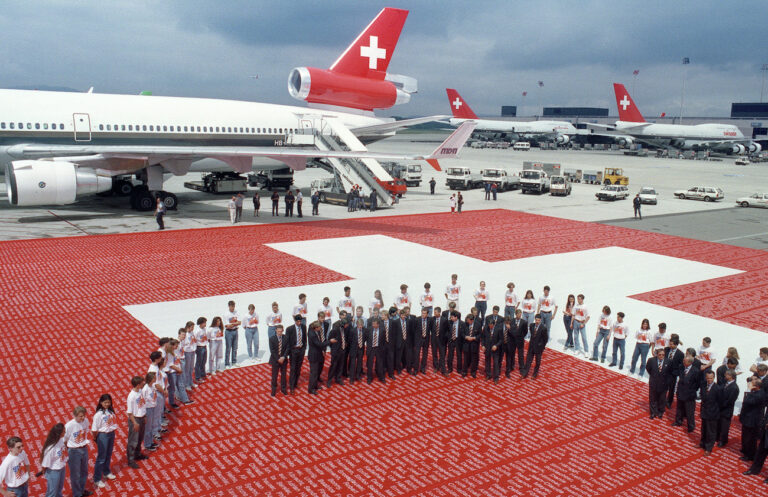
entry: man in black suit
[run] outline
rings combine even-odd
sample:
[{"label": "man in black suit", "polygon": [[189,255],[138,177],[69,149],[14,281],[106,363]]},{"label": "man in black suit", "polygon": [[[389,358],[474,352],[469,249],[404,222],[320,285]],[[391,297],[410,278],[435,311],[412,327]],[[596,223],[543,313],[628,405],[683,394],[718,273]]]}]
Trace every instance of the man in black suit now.
[{"label": "man in black suit", "polygon": [[281,391],[285,396],[286,392],[286,371],[289,360],[289,340],[283,333],[283,325],[278,325],[275,329],[275,335],[269,338],[270,357],[269,362],[272,367],[271,386],[271,395],[276,396],[278,372],[280,375],[280,383]]},{"label": "man in black suit", "polygon": [[722,387],[726,384],[727,381],[725,375],[726,371],[731,370],[735,371],[739,363],[738,360],[730,356],[726,361],[726,363],[719,366],[716,370],[716,383]]},{"label": "man in black suit", "polygon": [[453,370],[453,364],[454,352],[456,355],[456,361],[457,371],[462,371],[462,344],[461,337],[465,332],[465,324],[460,321],[460,313],[457,311],[451,311],[446,335],[447,353],[447,359],[442,372],[446,376],[450,374]]},{"label": "man in black suit", "polygon": [[364,340],[365,344],[367,372],[367,384],[372,383],[375,371],[376,375],[381,382],[385,384],[384,365],[384,347],[386,347],[384,340],[384,333],[379,328],[379,322],[373,320],[372,329],[368,330]]},{"label": "man in black suit", "polygon": [[390,379],[395,379],[394,375],[396,364],[397,345],[398,341],[397,308],[391,307],[380,324],[380,330],[384,336],[384,340],[382,352],[383,361],[382,365]]},{"label": "man in black suit", "polygon": [[657,356],[649,358],[646,364],[646,370],[649,376],[649,397],[650,419],[658,418],[662,419],[666,406],[666,396],[668,388],[668,378],[670,369],[670,365],[665,356],[665,350],[660,347],[655,350]]},{"label": "man in black suit", "polygon": [[530,324],[529,329],[530,335],[529,346],[524,370],[521,370],[522,377],[526,378],[529,372],[534,358],[536,359],[536,363],[532,377],[536,378],[538,373],[543,352],[549,339],[549,332],[546,325],[542,324],[540,314],[534,315],[534,323]]},{"label": "man in black suit", "polygon": [[405,309],[400,309],[398,318],[395,322],[396,347],[395,354],[395,370],[399,376],[403,369],[407,369],[410,360],[411,350],[409,346],[409,341],[412,341],[412,333],[409,317]]},{"label": "man in black suit", "polygon": [[729,369],[725,373],[726,384],[722,387],[722,394],[717,433],[718,447],[723,447],[727,445],[729,432],[735,403],[739,395],[739,388],[736,383],[736,376],[735,371]]},{"label": "man in black suit", "polygon": [[[760,473],[764,464],[765,460],[768,455],[768,414],[766,414],[760,422],[760,426],[758,435],[759,441],[752,466],[743,474],[751,475],[755,475]],[[763,481],[768,484],[768,477]],[[766,383],[761,381],[761,385]]]},{"label": "man in black suit", "polygon": [[700,447],[704,449],[707,455],[711,454],[716,439],[718,422],[720,417],[720,410],[722,395],[721,387],[715,383],[715,372],[709,368],[705,374],[706,380],[706,384],[701,390],[701,399],[700,416],[702,425]]},{"label": "man in black suit", "polygon": [[416,320],[416,331],[414,339],[414,365],[413,363],[414,374],[417,372],[426,373],[426,369],[429,350],[430,341],[433,334],[433,322],[429,315],[429,309],[423,308],[421,312],[421,317]]},{"label": "man in black suit", "polygon": [[506,366],[505,375],[508,379],[511,373],[515,368],[515,361],[516,355],[520,370],[524,368],[525,346],[525,337],[528,332],[528,323],[522,319],[522,309],[516,309],[514,319],[510,319],[508,332],[505,325],[505,332],[509,333],[506,351]]},{"label": "man in black suit", "polygon": [[348,325],[348,315],[344,310],[339,313],[339,320],[333,324],[328,337],[331,353],[331,361],[326,382],[326,386],[330,388],[333,381],[341,385],[345,384],[342,378],[342,367],[345,356],[348,351],[347,329]]},{"label": "man in black suit", "polygon": [[480,343],[482,336],[482,326],[480,318],[471,313],[466,316],[463,329],[464,335],[459,336],[463,344],[462,348],[463,352],[463,369],[458,370],[463,378],[469,373],[474,378],[476,378],[476,373],[478,368]]},{"label": "man in black suit", "polygon": [[444,343],[441,339],[441,332],[444,326],[444,323],[448,320],[444,320],[441,315],[441,311],[440,307],[435,307],[433,311],[432,324],[432,328],[431,343],[433,367],[435,371],[439,371],[441,362],[444,360],[445,350]]},{"label": "man in black suit", "polygon": [[374,321],[377,328],[381,325],[377,317],[375,320],[368,320],[372,324],[368,327],[364,327],[361,319],[351,331],[349,337],[349,345],[350,349],[349,360],[349,378],[350,384],[353,384],[361,378],[362,374],[363,359],[365,348],[365,337],[367,330],[372,328]]},{"label": "man in black suit", "polygon": [[693,357],[686,355],[683,361],[683,370],[680,375],[677,385],[677,401],[675,421],[672,426],[681,426],[684,416],[687,421],[687,430],[689,433],[694,431],[695,427],[695,408],[697,392],[699,388],[699,370],[693,367]]},{"label": "man in black suit", "polygon": [[323,366],[324,357],[328,342],[324,336],[322,320],[313,322],[310,326],[310,330],[308,334],[309,350],[308,358],[310,365],[310,372],[308,390],[309,393],[315,395],[319,387],[318,382]]},{"label": "man in black suit", "polygon": [[748,380],[748,390],[744,395],[740,412],[739,417],[742,427],[742,446],[741,451],[743,455],[741,459],[745,461],[750,461],[754,460],[760,428],[760,424],[763,418],[766,399],[765,395],[762,390],[762,382],[758,377],[753,377]]},{"label": "man in black suit", "polygon": [[667,408],[671,408],[674,398],[676,385],[683,368],[683,363],[684,353],[678,349],[679,344],[680,342],[678,334],[673,333],[670,337],[669,346],[665,350],[665,355],[670,365],[670,373],[668,377]]},{"label": "man in black suit", "polygon": [[494,305],[492,315],[486,317],[483,335],[482,345],[485,358],[486,379],[492,378],[494,383],[498,383],[500,372],[500,363],[503,351],[503,327],[501,319],[498,315],[499,307]]},{"label": "man in black suit", "polygon": [[304,358],[307,348],[307,333],[306,328],[302,323],[303,317],[298,313],[294,318],[294,325],[289,326],[286,330],[286,334],[289,342],[290,358],[290,374],[289,383],[290,393],[293,394],[297,386],[304,360]]},{"label": "man in black suit", "polygon": [[[328,344],[327,339],[330,331],[331,325],[331,320],[325,319],[327,317],[324,311],[320,311],[318,314],[318,321],[322,328],[319,330],[321,341],[326,344],[322,351],[322,355],[320,359],[318,378],[318,382],[322,383],[321,375],[324,368],[325,358],[327,348]],[[322,385],[319,386],[322,388]]]}]

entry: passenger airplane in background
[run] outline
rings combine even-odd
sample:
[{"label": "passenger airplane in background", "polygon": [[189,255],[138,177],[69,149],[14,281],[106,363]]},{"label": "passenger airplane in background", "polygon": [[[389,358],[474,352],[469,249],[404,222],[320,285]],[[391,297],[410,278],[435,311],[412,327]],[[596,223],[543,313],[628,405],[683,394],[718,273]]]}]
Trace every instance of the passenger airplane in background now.
[{"label": "passenger airplane in background", "polygon": [[453,117],[449,122],[453,125],[458,125],[468,120],[472,120],[477,123],[474,134],[486,138],[508,138],[514,140],[534,136],[547,136],[560,144],[567,144],[571,139],[571,135],[577,134],[576,128],[570,123],[566,121],[532,121],[528,122],[505,120],[479,119],[466,102],[455,89],[446,89],[447,94]]},{"label": "passenger airplane in background", "polygon": [[[455,133],[430,156],[370,153],[364,145],[394,134],[395,129],[444,117],[436,116],[399,121],[376,117],[372,111],[407,102],[417,89],[416,79],[387,73],[387,68],[409,11],[385,7],[328,69],[302,67],[291,70],[287,86],[292,97],[308,102],[310,108],[241,101],[193,98],[13,90],[0,90],[0,159],[6,166],[6,183],[10,204],[23,206],[73,203],[79,196],[110,190],[114,177],[134,175],[144,184],[134,189],[132,206],[143,209],[154,207],[154,195],[177,202],[173,194],[161,191],[164,174],[183,175],[191,171],[209,171],[224,166],[239,173],[251,172],[255,160],[275,159],[298,171],[304,169],[308,160],[319,158],[358,158],[381,167],[374,159],[401,160],[426,160],[438,169],[436,158],[455,157],[471,132],[472,124]],[[315,148],[315,134],[331,132],[349,146]]]},{"label": "passenger airplane in background", "polygon": [[744,136],[737,126],[732,125],[712,123],[693,125],[669,124],[658,124],[646,122],[642,115],[623,84],[613,83],[619,117],[619,121],[612,126],[588,124],[593,127],[614,129],[628,136],[635,141],[656,146],[670,146],[678,149],[689,150],[710,150],[722,153],[731,154],[757,153],[761,151],[761,145]]}]

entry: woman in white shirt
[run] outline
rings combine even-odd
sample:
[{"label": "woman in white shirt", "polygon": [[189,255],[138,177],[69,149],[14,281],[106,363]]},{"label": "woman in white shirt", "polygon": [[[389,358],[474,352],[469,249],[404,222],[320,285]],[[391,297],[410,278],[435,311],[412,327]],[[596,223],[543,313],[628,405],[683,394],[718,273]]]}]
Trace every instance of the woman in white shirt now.
[{"label": "woman in white shirt", "polygon": [[66,465],[68,458],[64,440],[65,430],[63,423],[57,423],[50,430],[44,442],[40,459],[40,464],[44,472],[47,482],[46,497],[63,497],[63,488],[65,480],[66,469]]},{"label": "woman in white shirt", "polygon": [[514,319],[516,310],[519,306],[519,299],[514,291],[515,285],[511,281],[506,285],[507,289],[505,292],[505,307],[504,314],[505,318]]},{"label": "woman in white shirt", "polygon": [[244,316],[243,321],[247,350],[249,358],[258,358],[259,342],[258,330],[259,318],[258,313],[255,312],[255,304],[248,304],[248,313]]},{"label": "woman in white shirt", "polygon": [[526,291],[525,296],[522,302],[523,320],[525,320],[528,324],[533,323],[536,306],[537,302],[531,289]]},{"label": "woman in white shirt", "polygon": [[112,397],[108,394],[103,394],[99,399],[93,419],[92,425],[92,429],[97,445],[97,456],[94,471],[94,481],[96,486],[103,489],[106,485],[102,480],[102,476],[109,479],[115,479],[115,476],[111,473],[110,466],[117,426],[116,416],[112,404]]},{"label": "woman in white shirt", "polygon": [[650,327],[649,320],[646,318],[642,320],[640,329],[635,334],[636,343],[634,349],[630,366],[629,374],[634,374],[637,361],[640,360],[639,365],[639,376],[642,377],[644,376],[646,360],[650,347],[650,342],[652,338]]},{"label": "woman in white shirt", "polygon": [[573,316],[572,312],[576,302],[575,296],[569,293],[563,314],[563,320],[567,335],[566,342],[565,340],[564,350],[570,349],[574,348],[573,331],[572,322]]},{"label": "woman in white shirt", "polygon": [[487,311],[487,301],[489,300],[489,296],[485,281],[480,281],[478,289],[474,291],[473,295],[475,299],[475,307],[478,311],[479,316],[482,324],[484,321],[485,315]]},{"label": "woman in white shirt", "polygon": [[374,309],[378,309],[380,313],[383,306],[383,299],[381,291],[377,289],[374,293],[374,297],[371,300],[369,304],[369,316],[372,316]]},{"label": "woman in white shirt", "polygon": [[737,376],[743,372],[740,363],[740,358],[737,349],[734,347],[729,347],[723,359],[722,364],[727,366],[727,359],[732,358],[738,362],[734,371]]},{"label": "woman in white shirt", "polygon": [[209,349],[209,373],[216,374],[222,367],[223,352],[224,328],[221,317],[217,316],[211,320],[211,325],[208,329]]}]

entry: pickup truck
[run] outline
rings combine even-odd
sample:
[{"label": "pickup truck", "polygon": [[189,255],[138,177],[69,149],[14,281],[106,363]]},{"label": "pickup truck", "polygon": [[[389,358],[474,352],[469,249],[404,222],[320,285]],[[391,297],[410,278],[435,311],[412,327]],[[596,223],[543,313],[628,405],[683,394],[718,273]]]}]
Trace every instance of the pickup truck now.
[{"label": "pickup truck", "polygon": [[498,187],[499,192],[520,188],[520,181],[518,177],[509,173],[505,170],[496,168],[487,168],[481,171],[482,179],[484,183],[496,183]]},{"label": "pickup truck", "polygon": [[521,189],[522,193],[533,192],[540,194],[550,191],[550,180],[546,172],[538,170],[525,169],[521,171],[520,176]]},{"label": "pickup truck", "polygon": [[483,182],[482,176],[480,174],[471,172],[469,168],[465,167],[454,167],[446,169],[446,185],[450,190],[462,189],[466,190],[482,186]]}]

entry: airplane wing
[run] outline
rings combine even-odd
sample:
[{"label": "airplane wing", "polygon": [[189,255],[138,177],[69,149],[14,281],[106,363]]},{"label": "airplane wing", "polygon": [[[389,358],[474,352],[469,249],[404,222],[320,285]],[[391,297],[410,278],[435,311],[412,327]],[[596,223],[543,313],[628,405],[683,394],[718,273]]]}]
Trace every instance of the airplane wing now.
[{"label": "airplane wing", "polygon": [[451,116],[443,115],[436,115],[434,116],[430,116],[396,121],[389,123],[380,124],[360,127],[350,129],[355,135],[370,134],[376,134],[385,133],[412,126],[428,122],[439,121],[443,121]]},{"label": "airplane wing", "polygon": [[22,144],[9,147],[8,152],[12,157],[32,159],[49,158],[65,158],[73,162],[107,171],[112,175],[135,171],[152,164],[161,164],[175,174],[180,175],[185,174],[192,162],[204,158],[214,158],[224,161],[236,171],[242,173],[251,171],[252,157],[266,157],[280,161],[297,170],[304,169],[308,158],[345,158],[405,161],[412,160],[434,161],[439,158],[456,158],[477,123],[466,122],[450,135],[444,142],[428,155],[411,154],[379,153],[367,151],[323,150],[312,148],[283,147],[189,146],[92,145],[87,144],[73,145],[46,145]]}]

